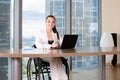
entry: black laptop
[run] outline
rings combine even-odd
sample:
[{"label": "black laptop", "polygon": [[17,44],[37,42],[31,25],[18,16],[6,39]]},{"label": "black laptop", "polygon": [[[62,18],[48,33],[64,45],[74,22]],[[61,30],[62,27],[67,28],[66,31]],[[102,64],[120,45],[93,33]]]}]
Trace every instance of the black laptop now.
[{"label": "black laptop", "polygon": [[64,37],[61,45],[61,49],[71,49],[75,47],[77,41],[78,35],[77,34],[73,35],[74,34],[70,35],[66,35],[68,34],[64,35]]}]

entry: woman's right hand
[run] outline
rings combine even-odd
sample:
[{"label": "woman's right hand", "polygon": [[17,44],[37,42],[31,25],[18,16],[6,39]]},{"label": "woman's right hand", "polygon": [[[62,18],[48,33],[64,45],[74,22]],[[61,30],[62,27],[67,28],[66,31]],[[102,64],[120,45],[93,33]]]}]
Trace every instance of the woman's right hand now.
[{"label": "woman's right hand", "polygon": [[51,45],[51,49],[55,49],[59,47],[60,46],[56,43],[55,43]]}]

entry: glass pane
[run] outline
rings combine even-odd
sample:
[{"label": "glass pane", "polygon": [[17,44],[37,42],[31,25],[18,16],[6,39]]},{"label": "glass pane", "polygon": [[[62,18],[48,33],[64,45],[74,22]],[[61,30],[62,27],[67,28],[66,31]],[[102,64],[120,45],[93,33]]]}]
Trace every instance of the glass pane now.
[{"label": "glass pane", "polygon": [[[98,0],[72,0],[72,34],[77,34],[79,35],[77,45],[79,47],[97,47],[98,45]],[[73,64],[76,64],[74,65],[73,66],[74,69],[80,68],[83,69],[83,68],[87,69],[85,68],[97,67],[98,65],[98,57],[94,56],[90,57],[85,57],[75,58],[78,60],[74,60],[74,57],[73,60]]]},{"label": "glass pane", "polygon": [[[1,50],[6,49],[10,49],[10,5],[11,3],[10,2],[12,1],[8,0],[0,0],[0,48]],[[8,58],[0,58],[0,80],[8,80]]]},{"label": "glass pane", "polygon": [[[65,9],[66,7],[65,2],[66,4],[66,0],[23,0],[23,48],[28,48],[32,46],[34,44],[35,36],[39,31],[41,29],[44,27],[45,27],[45,17],[50,14],[54,15],[56,17],[57,21],[57,27],[58,31],[62,37],[65,33],[65,15],[67,10]],[[72,0],[72,31],[73,35],[75,33],[79,34],[77,45],[77,46],[81,47],[85,47],[88,46],[93,47],[98,46],[98,0]],[[73,57],[73,69],[84,69],[96,68],[98,65],[98,57],[94,56],[90,57]],[[24,75],[27,73],[25,72],[23,75]],[[22,77],[25,78],[26,78],[26,76]],[[26,61],[25,59],[24,61]]]},{"label": "glass pane", "polygon": [[[35,37],[37,33],[38,34],[39,31],[45,27],[45,0],[23,0],[23,10],[22,8],[23,12],[23,18],[22,22],[23,20],[22,24],[23,22],[22,27],[22,47],[23,49],[30,48],[31,48],[35,41]],[[27,80],[27,73],[26,66],[28,58],[23,58],[22,63],[22,76],[23,80]],[[35,77],[33,74],[32,78],[34,78]],[[35,68],[30,68],[33,69]]]},{"label": "glass pane", "polygon": [[22,22],[23,20],[23,26],[22,24],[23,28],[22,32],[23,30],[22,34],[23,32],[22,36],[23,44],[23,48],[26,47],[30,47],[34,44],[35,36],[39,31],[39,30],[43,28],[44,26],[45,20],[44,22],[45,14],[45,1],[43,0],[23,0],[23,18]]},{"label": "glass pane", "polygon": [[10,47],[10,0],[4,1],[5,0],[0,0],[0,49],[9,49]]},{"label": "glass pane", "polygon": [[65,0],[46,0],[45,4],[46,3],[45,5],[47,5],[46,8],[45,13],[47,14],[45,15],[51,14],[55,16],[56,18],[56,23],[57,29],[61,37],[62,35],[62,38],[65,32]]},{"label": "glass pane", "polygon": [[[45,19],[47,15],[51,14],[55,16],[57,21],[56,20],[57,24],[56,22],[57,29],[61,37],[62,36],[63,36],[65,28],[65,24],[64,26],[65,22],[64,23],[65,19],[65,0],[23,0],[23,25],[21,26],[23,26],[22,30],[23,28],[22,33],[23,33],[22,36],[22,47],[23,49],[30,48],[34,43],[36,34],[42,29],[45,27]],[[26,71],[26,65],[24,64],[27,64],[27,59],[24,58],[23,61],[22,66],[23,64],[23,70],[22,68],[23,72],[23,79],[27,80],[25,79],[27,78],[26,76],[27,72]]]},{"label": "glass pane", "polygon": [[56,0],[58,1],[54,0],[33,0],[31,1],[27,0],[23,0],[23,35],[22,33],[23,40],[22,38],[23,42],[23,48],[30,47],[34,44],[36,34],[42,29],[45,27],[45,17],[50,14],[54,15],[55,16],[57,21],[56,21],[57,23],[56,24],[58,31],[60,34],[60,36],[63,36],[65,28],[65,0]]}]

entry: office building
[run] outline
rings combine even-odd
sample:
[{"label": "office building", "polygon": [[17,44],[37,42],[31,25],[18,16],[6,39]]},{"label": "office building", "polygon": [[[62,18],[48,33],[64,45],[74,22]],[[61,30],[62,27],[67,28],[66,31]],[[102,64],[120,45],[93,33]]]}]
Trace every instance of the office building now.
[{"label": "office building", "polygon": [[[79,36],[78,43],[77,41],[77,45],[78,47],[82,46],[80,47],[88,46],[93,47],[98,46],[98,5],[97,7],[98,3],[98,0],[84,1],[86,0],[73,0],[72,3],[72,34],[78,34]],[[50,14],[54,15],[56,17],[57,21],[56,20],[57,24],[57,28],[61,36],[64,36],[62,35],[66,34],[66,17],[67,11],[66,4],[66,0],[46,0],[45,3],[45,10],[46,16]],[[94,68],[98,66],[98,57],[94,56],[90,57],[73,57],[73,68],[89,68],[94,67]],[[69,28],[71,27],[68,24]]]},{"label": "office building", "polygon": [[[0,50],[6,49],[10,49],[10,0],[0,0]],[[7,80],[8,78],[8,59],[6,58],[0,58],[0,80]]]}]

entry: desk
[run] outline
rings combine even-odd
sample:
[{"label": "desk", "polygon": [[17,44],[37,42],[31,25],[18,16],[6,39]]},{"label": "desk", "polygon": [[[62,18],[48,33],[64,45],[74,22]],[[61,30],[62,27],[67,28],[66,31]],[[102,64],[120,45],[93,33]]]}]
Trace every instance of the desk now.
[{"label": "desk", "polygon": [[[102,56],[102,74],[101,72],[102,76],[102,80],[105,80],[105,69],[106,71],[105,66],[105,55],[118,54],[120,54],[120,49],[118,48],[103,48],[95,47],[89,48],[85,48],[81,47],[83,48],[69,49],[56,49],[52,50],[44,49],[45,50],[41,49],[25,50],[18,49],[14,50],[0,50],[0,57],[10,58],[14,60],[15,64],[14,72],[15,71],[17,72],[12,76],[14,76],[14,80],[21,80],[19,69],[19,65],[17,62],[18,62],[20,58],[27,57],[31,57],[31,58],[35,57],[33,58],[38,57],[42,58],[49,57],[65,57],[80,56]],[[16,66],[17,64],[18,66]]]}]

